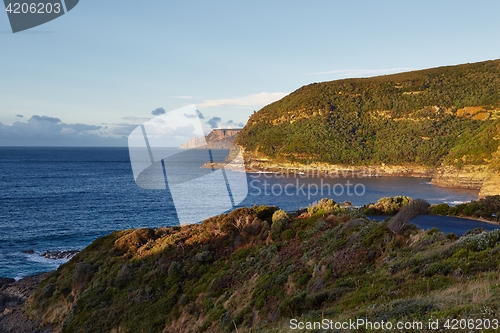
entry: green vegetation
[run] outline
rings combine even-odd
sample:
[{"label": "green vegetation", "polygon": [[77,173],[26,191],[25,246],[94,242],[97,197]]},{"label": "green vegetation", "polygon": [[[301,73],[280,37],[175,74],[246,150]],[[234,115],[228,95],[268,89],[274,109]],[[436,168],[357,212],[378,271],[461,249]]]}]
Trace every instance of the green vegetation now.
[{"label": "green vegetation", "polygon": [[446,215],[466,217],[480,218],[492,221],[498,221],[497,217],[493,216],[494,215],[500,216],[500,194],[495,196],[491,196],[467,203],[460,204],[452,207],[444,203],[438,205],[434,205],[430,207],[430,213],[438,215]]},{"label": "green vegetation", "polygon": [[[169,228],[128,230],[113,233],[97,240],[44,280],[26,306],[28,315],[68,332],[288,332],[288,319],[319,320],[323,317],[335,320],[344,320],[367,317],[371,320],[421,320],[426,322],[431,318],[497,318],[500,311],[500,232],[472,232],[461,238],[452,235],[445,235],[435,228],[424,232],[408,224],[397,234],[390,230],[387,222],[370,221],[350,206],[323,199],[298,216],[291,216],[275,207],[258,206],[240,209],[206,220],[199,225]],[[399,200],[394,198],[383,202],[395,202]]]},{"label": "green vegetation", "polygon": [[362,213],[366,215],[394,215],[400,211],[404,207],[409,204],[413,200],[409,197],[405,196],[396,196],[394,197],[385,197],[380,199],[374,204],[369,204],[362,207]]},{"label": "green vegetation", "polygon": [[322,162],[347,165],[414,164],[432,167],[440,166],[443,161],[459,167],[464,164],[488,164],[499,146],[500,120],[500,60],[477,63],[444,67],[363,79],[347,79],[307,85],[253,114],[244,128],[237,136],[235,142],[257,157],[268,157],[277,162]]}]

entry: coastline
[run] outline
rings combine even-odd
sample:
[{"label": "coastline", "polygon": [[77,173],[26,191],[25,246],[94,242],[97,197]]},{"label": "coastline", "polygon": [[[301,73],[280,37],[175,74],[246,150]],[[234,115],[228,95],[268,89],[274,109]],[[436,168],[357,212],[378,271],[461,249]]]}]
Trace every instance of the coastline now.
[{"label": "coastline", "polygon": [[462,219],[466,219],[475,221],[480,222],[487,223],[491,225],[500,226],[500,221],[498,222],[493,221],[480,218],[472,217],[468,216],[464,216],[446,215],[434,215],[432,216],[442,217],[440,216],[447,217],[453,217]]},{"label": "coastline", "polygon": [[380,165],[353,166],[337,165],[322,163],[315,163],[307,164],[284,162],[286,163],[276,163],[265,160],[253,160],[245,159],[244,168],[242,164],[221,162],[207,162],[201,168],[209,168],[218,169],[223,168],[227,170],[237,171],[251,173],[274,173],[281,174],[285,176],[295,176],[302,175],[313,177],[348,178],[348,177],[357,178],[392,177],[431,178],[433,185],[441,187],[456,188],[481,189],[477,186],[461,186],[443,185],[436,181],[435,177],[438,171],[433,168],[416,165],[388,165],[384,164]]},{"label": "coastline", "polygon": [[[215,169],[224,168],[229,170],[253,173],[278,173],[286,175],[301,175],[305,174],[314,177],[346,178],[396,177],[431,178],[431,184],[440,187],[462,189],[472,189],[479,190],[478,199],[499,194],[500,173],[490,170],[489,165],[466,165],[459,167],[448,165],[442,165],[438,167],[432,167],[415,164],[391,165],[383,163],[379,165],[356,165],[350,166],[320,162],[303,163],[295,162],[276,162],[267,157],[252,152],[248,152],[241,146],[233,145],[226,161],[206,163],[201,167]],[[230,156],[236,156],[235,152],[242,153],[235,160],[231,160]]]},{"label": "coastline", "polygon": [[479,190],[478,199],[484,198],[488,196],[500,195],[500,170],[493,168],[488,164],[465,164],[460,166],[443,163],[439,166],[433,167],[410,163],[398,165],[393,165],[382,163],[378,165],[351,165],[331,164],[323,162],[309,162],[305,163],[274,160],[260,153],[246,151],[241,145],[233,144],[228,155],[224,161],[207,162],[201,168],[223,169],[251,173],[277,173],[286,176],[298,174],[315,177],[345,178],[396,177],[431,178],[431,184],[439,187],[457,189],[468,189]]},{"label": "coastline", "polygon": [[278,163],[266,158],[254,156],[245,152],[243,148],[238,147],[240,152],[242,152],[244,162],[239,158],[232,160],[230,157],[235,155],[231,152],[226,161],[214,162],[207,162],[201,168],[209,168],[218,169],[223,168],[236,171],[244,171],[250,173],[280,173],[288,176],[293,175],[324,176],[334,178],[340,178],[355,177],[359,178],[376,177],[404,177],[427,178],[434,178],[437,172],[435,168],[418,165],[409,164],[403,165],[388,165],[383,163],[379,165],[356,165],[350,166],[320,162],[303,163],[293,162],[284,162]]}]

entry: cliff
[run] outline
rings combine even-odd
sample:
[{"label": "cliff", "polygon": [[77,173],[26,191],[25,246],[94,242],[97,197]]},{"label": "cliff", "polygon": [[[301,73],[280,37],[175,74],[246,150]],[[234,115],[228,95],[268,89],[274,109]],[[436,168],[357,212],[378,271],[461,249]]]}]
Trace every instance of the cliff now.
[{"label": "cliff", "polygon": [[435,175],[432,180],[432,184],[443,187],[460,188],[481,189],[485,180],[489,175],[490,171],[487,165],[467,165],[462,167],[450,166],[445,166],[438,168]]},{"label": "cliff", "polygon": [[498,195],[500,191],[500,146],[495,154],[493,154],[493,158],[490,162],[488,166],[488,174],[485,178],[479,194],[479,198],[484,198],[488,196]]},{"label": "cliff", "polygon": [[327,170],[374,167],[378,168],[381,175],[431,176],[435,185],[471,188],[482,188],[484,182],[489,187],[481,193],[500,194],[500,184],[495,176],[490,176],[500,163],[494,162],[494,154],[498,150],[500,139],[500,60],[443,67],[363,79],[348,79],[307,85],[254,113],[236,138],[235,143],[241,146],[248,156],[247,165],[259,168],[278,168],[282,166],[293,166],[304,169],[308,165],[321,165]]},{"label": "cliff", "polygon": [[206,143],[210,149],[230,149],[233,142],[237,134],[242,129],[213,129],[205,138],[201,137],[194,137],[188,142],[180,145],[180,148],[184,149],[188,149],[197,148],[204,146],[206,141]]}]

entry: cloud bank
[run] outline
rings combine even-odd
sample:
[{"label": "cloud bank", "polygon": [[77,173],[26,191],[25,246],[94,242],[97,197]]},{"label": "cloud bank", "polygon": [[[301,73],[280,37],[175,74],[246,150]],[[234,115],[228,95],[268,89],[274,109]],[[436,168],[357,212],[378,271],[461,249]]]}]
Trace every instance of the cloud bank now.
[{"label": "cloud bank", "polygon": [[10,125],[6,125],[0,122],[0,142],[2,146],[126,146],[126,137],[113,137],[106,131],[107,127],[83,124],[78,123],[74,124],[68,124],[64,123],[58,118],[34,115],[26,122],[17,121]]},{"label": "cloud bank", "polygon": [[212,117],[206,122],[212,129],[217,128],[241,128],[245,125],[242,123],[237,123],[232,120],[224,121],[219,117]]}]

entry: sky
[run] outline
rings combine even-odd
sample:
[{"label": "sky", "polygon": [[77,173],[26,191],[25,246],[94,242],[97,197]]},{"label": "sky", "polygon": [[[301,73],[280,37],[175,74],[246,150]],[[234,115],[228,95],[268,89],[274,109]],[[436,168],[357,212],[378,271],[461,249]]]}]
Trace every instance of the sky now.
[{"label": "sky", "polygon": [[316,0],[308,1],[255,1],[81,0],[79,4],[68,13],[52,21],[24,32],[12,33],[6,13],[0,13],[0,146],[23,145],[64,145],[73,146],[126,145],[128,135],[133,129],[157,115],[194,103],[203,116],[202,120],[207,128],[242,127],[253,112],[307,84],[349,77],[366,77],[410,70],[481,61],[500,58],[500,1],[355,1]]}]

